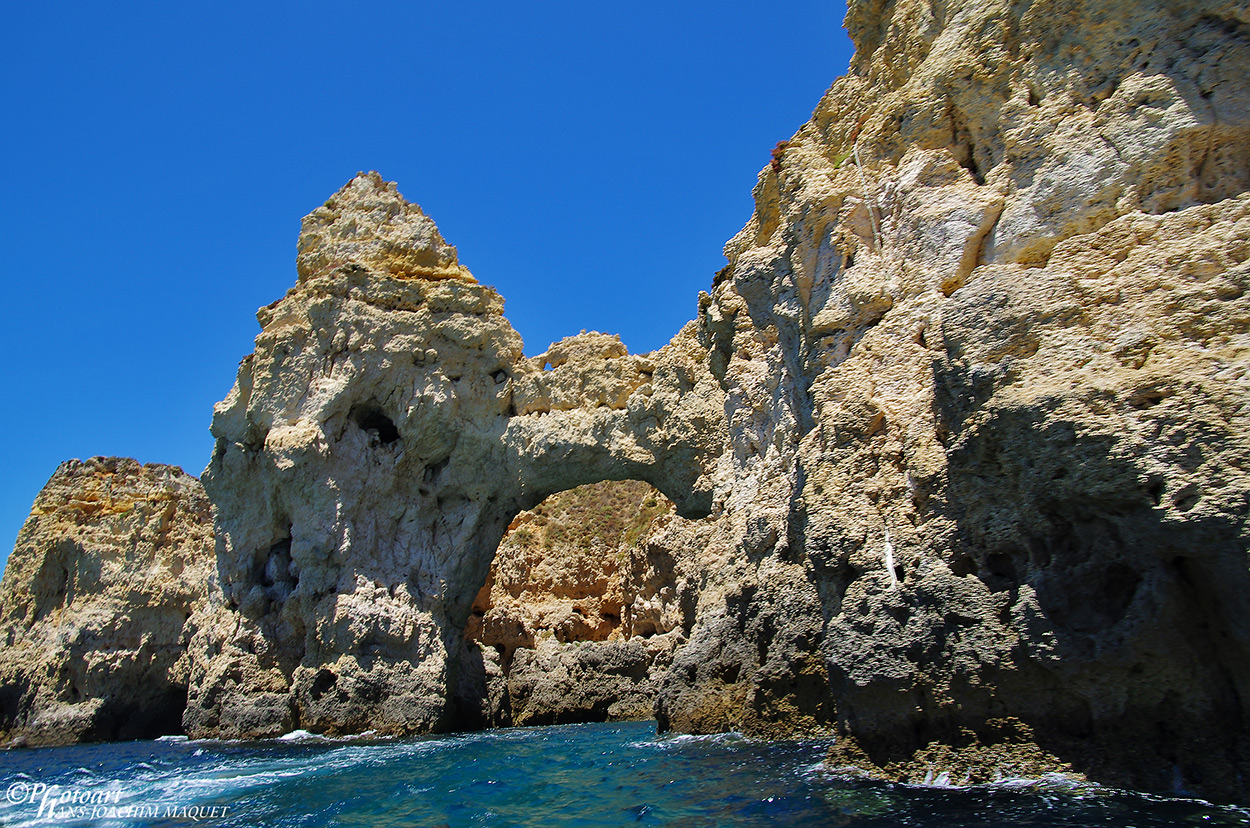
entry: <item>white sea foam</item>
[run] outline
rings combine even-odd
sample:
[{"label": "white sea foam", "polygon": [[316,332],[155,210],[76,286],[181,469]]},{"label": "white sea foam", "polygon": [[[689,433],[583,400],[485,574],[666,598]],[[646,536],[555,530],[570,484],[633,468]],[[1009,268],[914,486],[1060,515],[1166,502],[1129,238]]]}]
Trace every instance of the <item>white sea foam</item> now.
[{"label": "white sea foam", "polygon": [[723,733],[709,734],[689,734],[659,735],[649,739],[628,743],[628,747],[646,749],[657,749],[664,750],[689,744],[708,744],[749,742],[754,741],[740,732],[732,731]]}]

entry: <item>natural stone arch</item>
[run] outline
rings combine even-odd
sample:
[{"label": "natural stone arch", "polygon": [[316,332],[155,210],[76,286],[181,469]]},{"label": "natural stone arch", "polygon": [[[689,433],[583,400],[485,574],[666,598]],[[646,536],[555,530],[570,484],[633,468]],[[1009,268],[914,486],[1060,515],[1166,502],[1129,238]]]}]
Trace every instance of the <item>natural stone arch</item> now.
[{"label": "natural stone arch", "polygon": [[212,654],[198,663],[186,723],[190,733],[245,736],[280,733],[297,725],[336,733],[372,728],[396,732],[452,727],[460,717],[449,700],[463,670],[462,630],[496,549],[513,517],[555,492],[602,480],[642,479],[657,487],[686,515],[706,513],[711,505],[715,464],[725,440],[723,397],[692,325],[654,355],[631,356],[616,337],[593,333],[570,337],[534,359],[524,358],[520,337],[502,315],[503,301],[494,290],[473,281],[429,219],[375,174],[360,175],[305,220],[300,242],[300,280],[284,299],[257,312],[263,329],[228,398],[214,412],[215,452],[203,479],[216,507],[221,600],[232,612],[207,621],[194,648]]},{"label": "natural stone arch", "polygon": [[497,725],[529,725],[650,718],[662,674],[690,633],[696,604],[696,549],[669,541],[690,523],[676,516],[673,503],[645,482],[633,480],[590,484],[555,494],[516,516],[491,563],[488,578],[476,597],[464,634],[466,656],[482,658],[482,672],[475,687],[465,686],[460,693],[468,703],[476,690],[482,722]]}]

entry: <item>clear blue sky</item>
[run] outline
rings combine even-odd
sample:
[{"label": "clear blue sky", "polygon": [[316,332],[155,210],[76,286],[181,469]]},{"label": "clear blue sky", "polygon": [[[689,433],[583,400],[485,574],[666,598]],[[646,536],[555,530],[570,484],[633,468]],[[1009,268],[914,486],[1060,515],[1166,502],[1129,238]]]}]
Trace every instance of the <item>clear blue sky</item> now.
[{"label": "clear blue sky", "polygon": [[0,158],[5,178],[0,204],[0,287],[6,340],[0,430],[0,560],[6,558],[31,502],[60,461],[100,454],[176,464],[197,475],[209,459],[211,410],[232,386],[238,360],[252,350],[256,308],[281,297],[293,281],[298,221],[360,170],[377,169],[432,217],[478,279],[499,289],[530,355],[582,328],[619,333],[632,352],[659,348],[696,310],[696,295],[724,263],[720,248],[750,217],[750,191],[773,146],[801,126],[833,79],[845,71],[852,47],[840,25],[846,7],[836,2],[502,3],[178,3],[9,3],[0,30]]}]

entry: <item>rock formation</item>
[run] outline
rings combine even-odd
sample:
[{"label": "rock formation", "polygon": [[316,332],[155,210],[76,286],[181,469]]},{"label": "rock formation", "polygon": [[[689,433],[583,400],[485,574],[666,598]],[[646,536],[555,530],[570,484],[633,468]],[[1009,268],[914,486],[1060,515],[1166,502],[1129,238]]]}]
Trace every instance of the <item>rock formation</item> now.
[{"label": "rock formation", "polygon": [[62,463],[38,496],[9,559],[0,588],[0,740],[36,745],[99,740],[145,738],[181,732],[181,718],[186,703],[189,662],[187,651],[188,619],[204,600],[213,570],[212,509],[198,481],[177,468],[123,459],[99,457]]},{"label": "rock formation", "polygon": [[[194,736],[267,737],[287,730],[415,732],[499,722],[512,695],[557,718],[553,689],[623,679],[608,696],[653,681],[660,726],[694,733],[737,728],[766,735],[836,731],[835,764],[894,779],[992,779],[996,773],[1066,769],[1117,784],[1246,800],[1250,766],[1250,526],[1250,13],[1230,0],[1170,3],[853,0],[846,21],[858,49],[850,69],[759,176],[754,216],[725,249],[729,264],[699,298],[696,318],[658,352],[634,356],[607,334],[580,334],[528,359],[495,291],[474,281],[429,219],[375,174],[361,174],[303,222],[296,287],[257,315],[263,330],[211,424],[217,447],[202,480],[216,510],[218,580],[194,623],[185,728]],[[632,638],[613,642],[607,585],[584,622],[524,617],[500,576],[480,597],[498,543],[519,513],[582,483],[645,480],[673,501],[676,513],[643,544],[680,578],[670,667],[656,678]],[[557,639],[564,622],[610,648]],[[591,692],[572,706],[615,715]]]},{"label": "rock formation", "polygon": [[717,524],[691,642],[678,653],[657,707],[662,724],[679,729],[750,728],[767,732],[829,722],[841,736],[835,761],[896,778],[922,780],[947,745],[964,766],[1001,748],[1124,785],[1246,797],[1250,582],[1247,558],[1250,195],[1250,18],[1244,4],[929,2],[852,2],[846,22],[858,49],[850,69],[759,177],[754,217],[725,248],[730,263],[701,303],[699,325],[725,393],[732,469],[713,501]]},{"label": "rock formation", "polygon": [[241,363],[237,385],[212,418],[216,449],[202,480],[217,509],[220,613],[198,633],[186,726],[193,735],[268,736],[300,727],[332,733],[366,730],[408,732],[474,725],[490,719],[482,652],[464,646],[464,630],[496,549],[513,517],[554,492],[608,479],[640,479],[657,486],[685,515],[707,513],[724,430],[722,389],[698,363],[705,353],[691,324],[654,358],[627,355],[618,338],[591,333],[567,339],[534,359],[524,357],[520,338],[502,315],[502,300],[494,290],[476,283],[426,217],[376,174],[361,174],[305,220],[299,243],[299,282],[284,299],[261,311],[255,352]]},{"label": "rock formation", "polygon": [[657,678],[669,665],[674,651],[684,642],[692,620],[695,551],[684,547],[685,557],[675,560],[664,540],[666,528],[673,522],[673,504],[646,483],[629,481],[588,485],[553,495],[515,518],[496,553],[485,584],[477,597],[464,635],[482,649],[490,682],[488,693],[491,723],[520,725],[651,718]]}]

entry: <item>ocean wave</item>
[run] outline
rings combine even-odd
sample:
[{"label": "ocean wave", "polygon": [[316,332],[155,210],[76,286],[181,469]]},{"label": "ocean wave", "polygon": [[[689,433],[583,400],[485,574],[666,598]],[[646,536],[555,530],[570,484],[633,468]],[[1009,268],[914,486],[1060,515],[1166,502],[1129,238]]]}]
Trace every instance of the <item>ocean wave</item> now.
[{"label": "ocean wave", "polygon": [[875,781],[887,786],[903,789],[977,790],[1012,790],[1048,793],[1086,794],[1112,790],[1077,775],[1058,772],[1048,772],[1036,777],[1016,776],[1007,776],[988,782],[953,781],[949,772],[930,768],[920,782],[898,782],[879,779],[855,766],[833,766],[821,761],[802,769],[804,777],[846,781]]},{"label": "ocean wave", "polygon": [[338,743],[348,743],[364,741],[371,742],[381,742],[392,741],[400,737],[390,734],[381,734],[376,730],[371,729],[360,733],[331,736],[302,729],[298,729],[270,740],[262,740],[262,742],[307,742],[333,744]]},{"label": "ocean wave", "polygon": [[708,734],[670,734],[658,735],[652,738],[628,743],[629,747],[644,749],[666,749],[694,744],[734,744],[741,743],[748,744],[756,741],[740,732],[731,731],[722,733]]},{"label": "ocean wave", "polygon": [[[1191,818],[1210,816],[1212,825],[1239,824],[1246,813],[1162,797],[1158,799],[1100,787],[1054,773],[1031,779],[1012,777],[981,785],[957,785],[937,771],[921,786],[848,779],[823,761],[828,740],[763,741],[735,733],[643,737],[647,729],[634,725],[563,726],[379,741],[367,734],[335,739],[304,732],[246,745],[130,744],[116,746],[117,759],[97,765],[103,747],[67,748],[62,763],[47,761],[58,754],[22,754],[0,781],[32,785],[32,772],[42,783],[122,789],[126,802],[195,807],[229,806],[230,814],[220,828],[260,824],[294,826],[342,821],[346,824],[458,824],[493,819],[499,824],[557,826],[627,824],[645,816],[653,824],[701,813],[706,819],[688,824],[754,827],[776,824],[828,824],[829,818],[866,818],[936,828],[992,806],[1005,824],[1027,823],[1051,828],[1087,824],[1197,824]],[[29,826],[48,825],[29,804],[6,808],[0,802],[0,824]],[[96,767],[93,780],[78,772]]]}]

